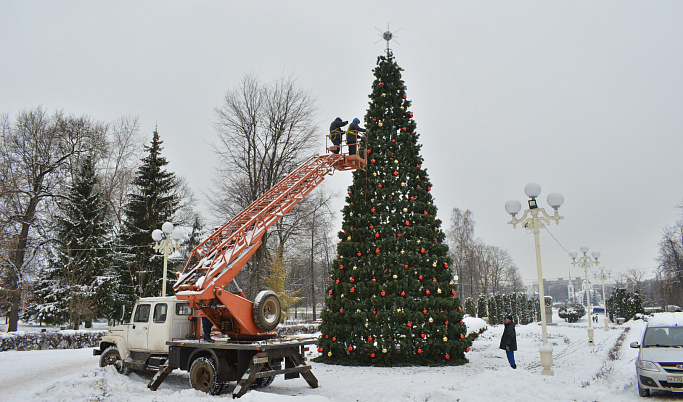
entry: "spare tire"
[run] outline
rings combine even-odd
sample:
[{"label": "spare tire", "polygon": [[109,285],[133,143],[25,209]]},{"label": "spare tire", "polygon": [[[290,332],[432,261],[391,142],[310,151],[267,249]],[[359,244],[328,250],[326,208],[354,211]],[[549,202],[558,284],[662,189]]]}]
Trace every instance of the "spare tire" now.
[{"label": "spare tire", "polygon": [[258,328],[264,331],[271,331],[275,329],[279,323],[281,316],[281,304],[279,298],[275,292],[267,290],[265,290],[258,293],[254,302],[253,309],[253,320]]}]

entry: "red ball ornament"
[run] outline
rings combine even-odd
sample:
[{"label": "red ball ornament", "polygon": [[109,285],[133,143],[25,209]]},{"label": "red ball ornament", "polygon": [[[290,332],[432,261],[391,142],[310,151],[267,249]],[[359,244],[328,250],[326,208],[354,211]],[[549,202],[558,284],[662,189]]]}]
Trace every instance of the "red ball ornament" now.
[{"label": "red ball ornament", "polygon": [[372,229],[374,228],[374,225],[370,225],[369,228]]},{"label": "red ball ornament", "polygon": [[415,166],[418,168],[420,168],[420,165]]},{"label": "red ball ornament", "polygon": [[431,293],[429,289],[428,288],[425,292],[426,295],[430,295],[430,293]]},{"label": "red ball ornament", "polygon": [[397,237],[401,237],[402,235],[403,234],[399,233],[398,232]]},{"label": "red ball ornament", "polygon": [[424,215],[428,216],[428,212],[426,211],[425,210]]},{"label": "red ball ornament", "polygon": [[431,187],[428,186],[427,189],[429,191],[431,191]]},{"label": "red ball ornament", "polygon": [[466,348],[465,352],[469,352],[470,350],[469,346],[468,348]]},{"label": "red ball ornament", "polygon": [[428,312],[428,310],[427,309],[423,309],[423,314],[427,314]]},{"label": "red ball ornament", "polygon": [[378,188],[382,189],[380,188],[382,188],[382,184],[378,184]]},{"label": "red ball ornament", "polygon": [[373,310],[373,314],[376,315],[377,313],[377,311],[375,310]]},{"label": "red ball ornament", "polygon": [[370,354],[370,357],[373,358],[376,356],[374,352]]},{"label": "red ball ornament", "polygon": [[418,187],[416,188],[421,189],[421,186],[419,185],[416,186]]},{"label": "red ball ornament", "polygon": [[406,226],[410,226],[410,222],[408,221],[406,221],[405,224]]},{"label": "red ball ornament", "polygon": [[318,350],[318,352],[322,353],[323,352],[323,348],[321,347],[319,347]]},{"label": "red ball ornament", "polygon": [[460,336],[461,339],[464,339],[465,336],[462,334]]},{"label": "red ball ornament", "polygon": [[405,132],[407,131],[407,128],[406,127],[402,127],[402,131]]},{"label": "red ball ornament", "polygon": [[381,81],[379,85],[381,86],[384,86],[384,83],[382,82]]},{"label": "red ball ornament", "polygon": [[359,257],[363,254],[360,252],[358,252],[357,255]]},{"label": "red ball ornament", "polygon": [[397,141],[395,139],[391,139],[393,140],[391,141],[395,143]]},{"label": "red ball ornament", "polygon": [[335,284],[339,284],[340,282],[340,281],[338,278],[335,282],[337,283]]},{"label": "red ball ornament", "polygon": [[454,290],[453,289],[451,293],[453,293],[451,294],[455,296],[456,295],[456,291]]},{"label": "red ball ornament", "polygon": [[404,269],[408,269],[409,265],[408,267],[408,264],[405,264],[404,267]]},{"label": "red ball ornament", "polygon": [[403,290],[401,293],[402,298],[403,297],[405,297],[405,293]]},{"label": "red ball ornament", "polygon": [[395,118],[392,118],[391,121],[394,122],[395,120]]},{"label": "red ball ornament", "polygon": [[450,359],[450,355],[448,354],[447,354],[444,356],[446,360]]},{"label": "red ball ornament", "polygon": [[408,322],[407,325],[408,327],[412,327],[412,323],[410,322]]},{"label": "red ball ornament", "polygon": [[422,333],[421,336],[421,338],[425,339],[426,338],[426,334]]},{"label": "red ball ornament", "polygon": [[[340,264],[340,269],[344,269],[344,265],[342,264]],[[337,255],[337,258],[339,258],[339,255]]]},{"label": "red ball ornament", "polygon": [[378,248],[375,250],[377,254],[380,253],[380,249]]},{"label": "red ball ornament", "polygon": [[372,278],[372,282],[376,282],[376,278]]},{"label": "red ball ornament", "polygon": [[411,196],[410,199],[412,201],[415,199],[414,196]]},{"label": "red ball ornament", "polygon": [[385,291],[381,291],[380,295],[383,297],[386,295]]},{"label": "red ball ornament", "polygon": [[349,346],[348,349],[348,351],[353,351],[353,346]]},{"label": "red ball ornament", "polygon": [[379,238],[380,236],[379,232],[378,234],[377,232],[375,235],[376,238]]},{"label": "red ball ornament", "polygon": [[458,307],[458,311],[461,312],[462,312],[462,308],[460,307]]},{"label": "red ball ornament", "polygon": [[371,212],[374,213],[375,212],[375,208],[373,208],[375,207],[371,208]]},{"label": "red ball ornament", "polygon": [[370,154],[371,152],[371,151],[369,148],[367,151],[367,154]]},{"label": "red ball ornament", "polygon": [[433,278],[433,282],[437,282],[437,279],[435,278]]},{"label": "red ball ornament", "polygon": [[350,279],[351,284],[352,283],[356,282],[355,281],[355,280],[352,276]]},{"label": "red ball ornament", "polygon": [[343,314],[343,308],[341,308],[340,307],[339,312]]},{"label": "red ball ornament", "polygon": [[371,163],[373,163],[373,164],[377,161],[374,159],[375,158],[371,159]]},{"label": "red ball ornament", "polygon": [[413,112],[409,113],[409,115],[412,119],[413,116],[413,113],[411,113]]},{"label": "red ball ornament", "polygon": [[417,352],[419,353],[417,354],[422,354],[423,352],[421,348],[418,348]]},{"label": "red ball ornament", "polygon": [[336,341],[336,337],[333,337],[332,340],[334,343]]},{"label": "red ball ornament", "polygon": [[447,326],[449,325],[449,321],[448,320],[443,323]]},{"label": "red ball ornament", "polygon": [[423,248],[421,248],[421,253],[425,253],[426,250]]},{"label": "red ball ornament", "polygon": [[331,295],[333,294],[333,290],[329,290],[328,294],[329,292],[329,295]]},{"label": "red ball ornament", "polygon": [[447,268],[448,268],[448,263],[444,263],[444,267]]},{"label": "red ball ornament", "polygon": [[390,196],[390,200],[393,200],[393,196]]},{"label": "red ball ornament", "polygon": [[397,170],[396,172],[395,170],[393,173],[394,176],[397,176],[398,174]]},{"label": "red ball ornament", "polygon": [[418,278],[420,279],[418,280],[422,280],[423,278],[423,277],[421,274]]},{"label": "red ball ornament", "polygon": [[369,342],[372,342],[373,341],[373,337],[371,336],[369,336],[368,339]]},{"label": "red ball ornament", "polygon": [[376,118],[373,118],[373,122],[376,122]]},{"label": "red ball ornament", "polygon": [[325,338],[328,339],[329,339],[329,335],[325,335]]},{"label": "red ball ornament", "polygon": [[403,97],[403,99],[406,99],[407,97],[408,96],[404,94]]}]

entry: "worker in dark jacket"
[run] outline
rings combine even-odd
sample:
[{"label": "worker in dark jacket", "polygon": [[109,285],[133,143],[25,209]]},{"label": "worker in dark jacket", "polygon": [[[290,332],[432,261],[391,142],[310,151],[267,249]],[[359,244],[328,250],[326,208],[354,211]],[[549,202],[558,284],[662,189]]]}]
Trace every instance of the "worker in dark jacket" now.
[{"label": "worker in dark jacket", "polygon": [[357,140],[359,132],[366,132],[366,129],[359,126],[360,121],[358,118],[354,118],[353,122],[349,126],[347,132],[346,141],[349,148],[349,155],[356,155],[357,151]]},{"label": "worker in dark jacket", "polygon": [[505,326],[504,330],[500,344],[500,348],[506,351],[507,358],[512,368],[515,369],[517,368],[516,363],[514,357],[514,352],[517,348],[515,325],[513,321],[513,317],[509,314],[505,319]]},{"label": "worker in dark jacket", "polygon": [[329,149],[332,153],[337,154],[340,152],[340,147],[342,139],[342,135],[344,132],[341,128],[348,124],[348,121],[344,121],[338,116],[331,124],[329,137],[333,145]]}]

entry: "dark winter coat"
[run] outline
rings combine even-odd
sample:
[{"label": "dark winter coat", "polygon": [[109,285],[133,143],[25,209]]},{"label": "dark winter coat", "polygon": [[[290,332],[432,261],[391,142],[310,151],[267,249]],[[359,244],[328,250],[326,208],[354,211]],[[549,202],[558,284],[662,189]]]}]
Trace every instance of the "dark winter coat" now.
[{"label": "dark winter coat", "polygon": [[515,325],[512,321],[505,325],[504,331],[501,340],[500,345],[500,349],[512,351],[516,351],[517,347]]},{"label": "dark winter coat", "polygon": [[358,132],[366,132],[366,129],[362,128],[357,124],[359,123],[351,123],[348,128],[347,131],[347,144],[354,144],[357,142],[357,138]]},{"label": "dark winter coat", "polygon": [[339,134],[343,132],[341,128],[348,124],[348,121],[342,121],[341,118],[337,117],[331,124],[330,129],[330,134],[332,135]]}]

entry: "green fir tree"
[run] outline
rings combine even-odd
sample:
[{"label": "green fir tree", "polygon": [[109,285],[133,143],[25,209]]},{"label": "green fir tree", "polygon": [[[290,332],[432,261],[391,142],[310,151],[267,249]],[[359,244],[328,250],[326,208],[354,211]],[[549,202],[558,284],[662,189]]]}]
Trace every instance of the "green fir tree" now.
[{"label": "green fir tree", "polygon": [[375,78],[365,121],[368,136],[361,141],[360,149],[367,162],[366,169],[353,172],[353,184],[349,187],[343,214],[342,230],[339,234],[338,255],[332,266],[331,275],[332,283],[327,290],[326,308],[322,313],[321,335],[318,342],[319,360],[327,363],[357,365],[453,365],[467,362],[465,354],[472,341],[467,337],[460,300],[457,296],[448,249],[431,193],[431,184],[421,157],[415,123],[401,73],[391,51],[379,57],[374,73]]},{"label": "green fir tree", "polygon": [[[120,284],[120,294],[121,302],[131,305],[138,297],[160,296],[162,287],[163,269],[163,257],[155,253],[152,244],[151,234],[153,230],[159,229],[164,222],[171,221],[179,205],[179,197],[177,193],[178,182],[174,174],[165,170],[168,161],[161,154],[163,141],[161,141],[157,130],[155,128],[151,145],[144,148],[149,154],[144,157],[133,182],[135,190],[129,197],[129,201],[125,207],[125,215],[119,247],[123,251],[118,255],[117,268]],[[167,288],[173,284],[169,281]]]}]

